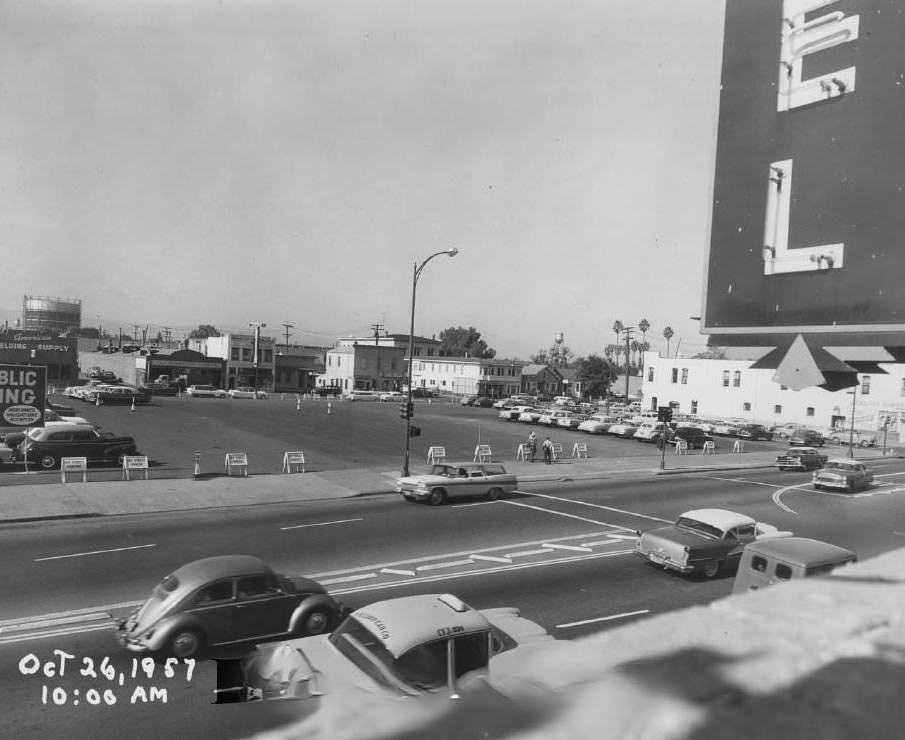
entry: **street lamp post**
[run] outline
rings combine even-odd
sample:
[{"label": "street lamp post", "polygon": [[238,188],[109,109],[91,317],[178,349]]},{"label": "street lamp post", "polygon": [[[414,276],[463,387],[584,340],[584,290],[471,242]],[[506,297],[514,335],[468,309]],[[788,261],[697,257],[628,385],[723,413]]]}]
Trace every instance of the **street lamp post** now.
[{"label": "street lamp post", "polygon": [[853,396],[852,409],[850,423],[850,433],[849,444],[848,457],[853,458],[854,427],[855,421],[855,406],[858,386],[857,385],[853,387],[851,392]]},{"label": "street lamp post", "polygon": [[266,327],[266,323],[260,322],[250,322],[249,324],[254,330],[253,358],[254,378],[255,398],[257,398],[258,384],[258,357],[261,327],[262,328]]},{"label": "street lamp post", "polygon": [[[415,316],[416,294],[417,282],[426,264],[435,257],[445,254],[453,258],[459,251],[455,248],[437,252],[429,256],[419,265],[416,261],[413,265],[412,292],[410,322],[410,329],[408,347],[407,409],[412,409],[413,390],[412,386],[413,364],[414,328]],[[402,471],[402,476],[406,478],[409,474],[411,415],[406,413],[404,452]]]}]

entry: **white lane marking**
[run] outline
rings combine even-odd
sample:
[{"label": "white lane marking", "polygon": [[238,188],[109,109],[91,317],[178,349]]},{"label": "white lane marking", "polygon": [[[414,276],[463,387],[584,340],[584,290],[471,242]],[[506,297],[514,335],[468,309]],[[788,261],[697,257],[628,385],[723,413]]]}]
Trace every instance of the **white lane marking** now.
[{"label": "white lane marking", "polygon": [[557,544],[545,544],[545,548],[546,547],[553,549],[558,549],[575,551],[582,552],[591,552],[590,548],[583,546],[577,546]]},{"label": "white lane marking", "polygon": [[781,500],[781,496],[785,493],[789,491],[797,489],[807,493],[806,489],[802,489],[799,485],[794,485],[792,486],[787,486],[779,489],[772,494],[772,500],[777,506],[788,513],[797,514],[793,509],[786,505]]},{"label": "white lane marking", "polygon": [[367,573],[352,575],[319,581],[323,585],[330,585],[336,583],[342,583],[351,582],[370,579],[378,577],[378,573]]},{"label": "white lane marking", "polygon": [[552,551],[546,548],[541,549],[537,549],[522,551],[517,552],[507,553],[507,557],[511,558],[529,556],[539,554],[546,554]]},{"label": "white lane marking", "polygon": [[513,571],[588,560],[606,558],[632,554],[634,550],[623,550],[619,551],[574,555],[553,560],[547,560],[471,570],[438,574],[393,582],[384,582],[346,589],[334,589],[330,592],[335,595],[343,595],[408,586],[414,583],[423,584],[441,581]]},{"label": "white lane marking", "polygon": [[642,614],[646,614],[651,611],[648,609],[634,611],[608,616],[555,625],[555,628],[567,628],[608,621],[625,618]]},{"label": "white lane marking", "polygon": [[0,644],[9,644],[47,638],[64,636],[102,630],[111,630],[112,626],[109,624],[105,625],[86,626],[75,628],[67,628],[47,631],[31,634],[25,634],[12,636],[0,637]]},{"label": "white lane marking", "polygon": [[511,558],[504,556],[490,556],[478,554],[471,554],[470,557],[473,560],[485,561],[498,562],[507,564],[511,564]]},{"label": "white lane marking", "polygon": [[773,488],[782,488],[778,484],[774,484],[746,479],[728,478],[716,476],[711,476],[699,476],[709,480],[715,480],[725,482],[730,482],[748,485],[758,485]]},{"label": "white lane marking", "polygon": [[[613,507],[561,497],[544,494],[519,491],[519,493],[529,496],[545,498],[563,502],[621,513],[636,517],[672,524],[674,520],[670,520]],[[629,527],[610,524],[615,528],[632,531]],[[506,503],[512,503],[507,500]]]},{"label": "white lane marking", "polygon": [[132,550],[155,547],[157,544],[147,544],[143,545],[117,548],[106,550],[91,551],[78,553],[40,558],[34,560],[34,562],[39,562],[78,557],[127,551]]},{"label": "white lane marking", "polygon": [[541,507],[513,501],[502,501],[506,504],[531,509],[545,513],[558,516],[575,519],[601,526],[618,526],[580,516],[566,513],[549,510]]},{"label": "white lane marking", "polygon": [[414,576],[416,575],[416,571],[412,570],[407,570],[388,568],[383,568],[379,571],[382,573],[399,575]]},{"label": "white lane marking", "polygon": [[415,567],[418,572],[436,570],[447,568],[457,567],[463,565],[470,565],[474,563],[469,557],[468,559],[459,560],[429,564]]},{"label": "white lane marking", "polygon": [[71,624],[74,625],[83,622],[92,622],[100,620],[110,622],[114,619],[111,614],[107,612],[92,612],[92,613],[52,619],[23,621],[15,624],[0,627],[0,632],[5,633],[20,631],[43,629],[49,627],[58,627]]},{"label": "white lane marking", "polygon": [[280,527],[281,530],[290,530],[302,528],[325,526],[360,521],[364,520],[361,518],[355,518],[349,519],[331,521],[287,526]]},{"label": "white lane marking", "polygon": [[78,615],[93,613],[117,611],[121,609],[133,609],[143,604],[145,601],[133,601],[129,602],[121,602],[109,605],[101,606],[96,606],[45,614],[32,617],[23,617],[8,619],[0,621],[0,627],[19,624],[25,620],[36,621],[43,621],[57,619],[62,619]]},{"label": "white lane marking", "polygon": [[476,502],[457,504],[453,504],[448,508],[459,508],[485,505],[489,505],[497,503],[497,501],[479,501],[481,502]]},{"label": "white lane marking", "polygon": [[615,544],[622,544],[622,540],[633,540],[637,537],[625,535],[627,536],[610,537],[604,540],[600,540],[591,542],[587,542],[581,543],[582,547],[586,547],[589,548],[597,546],[605,546]]}]

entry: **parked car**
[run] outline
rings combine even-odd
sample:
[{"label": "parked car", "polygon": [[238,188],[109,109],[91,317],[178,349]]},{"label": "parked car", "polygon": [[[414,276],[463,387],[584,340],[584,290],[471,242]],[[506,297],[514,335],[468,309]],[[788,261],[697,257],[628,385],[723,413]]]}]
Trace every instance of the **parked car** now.
[{"label": "parked car", "polygon": [[[74,416],[61,418],[50,416],[54,413],[45,409],[45,427],[56,427],[69,428],[73,425],[90,429],[98,429],[100,428],[83,417]],[[27,429],[20,427],[12,431],[5,432],[0,435],[0,441],[11,450],[14,449],[26,439]]]},{"label": "parked car", "polygon": [[625,438],[631,438],[634,434],[638,426],[626,421],[622,421],[610,426],[608,430],[608,434]]},{"label": "parked car", "polygon": [[429,388],[420,387],[412,388],[412,398],[432,398],[436,397],[440,394],[433,389]]},{"label": "parked car", "polygon": [[737,565],[743,548],[747,544],[765,536],[777,536],[777,527],[757,522],[747,515],[721,509],[699,509],[683,513],[674,524],[638,533],[634,553],[653,564],[684,574],[699,574],[711,579],[722,571]]},{"label": "parked car", "polygon": [[[380,401],[383,402],[402,401],[407,400],[407,395],[399,391],[388,391],[380,393],[379,398]],[[414,393],[413,396],[414,399]]]},{"label": "parked car", "polygon": [[73,407],[66,404],[59,403],[47,398],[45,401],[45,408],[54,412],[62,417],[67,416],[76,416],[76,411]]},{"label": "parked car", "polygon": [[346,394],[346,398],[351,401],[379,401],[381,393],[375,390],[354,389]]},{"label": "parked car", "polygon": [[494,405],[494,399],[484,396],[478,396],[471,405],[476,407],[489,408]]},{"label": "parked car", "polygon": [[760,440],[772,440],[774,434],[761,424],[743,424],[736,433],[739,438],[753,441]]},{"label": "parked car", "polygon": [[519,416],[532,408],[526,405],[517,405],[501,409],[498,414],[498,417],[503,420],[512,421],[518,420]]},{"label": "parked car", "polygon": [[[543,627],[520,616],[516,608],[493,608],[478,611],[451,594],[419,594],[376,602],[350,613],[332,634],[289,641],[276,645],[260,646],[253,654],[239,659],[218,660],[215,703],[303,699],[311,700],[327,692],[357,708],[365,698],[371,703],[383,696],[389,709],[401,699],[410,701],[445,693],[456,698],[474,691],[506,694],[509,686],[538,682],[539,678],[527,672],[528,657],[557,643]],[[455,655],[454,670],[448,662]]]},{"label": "parked car", "polygon": [[749,543],[743,550],[733,586],[733,593],[739,593],[795,579],[825,575],[843,565],[858,561],[855,553],[844,548],[814,539],[799,537],[783,537]]},{"label": "parked car", "polygon": [[688,449],[702,449],[707,442],[714,442],[713,437],[697,427],[687,426],[679,426],[670,432],[670,442],[679,439],[686,441]]},{"label": "parked car", "polygon": [[876,447],[878,444],[878,433],[872,431],[856,430],[851,431],[839,430],[831,433],[829,438],[832,443],[836,444],[849,445],[850,439],[854,446],[863,447]]},{"label": "parked car", "polygon": [[[635,440],[648,442],[652,442],[656,441],[663,436],[663,422],[655,422],[645,421],[639,425],[632,436]],[[671,430],[668,430],[667,437],[671,437]]]},{"label": "parked car", "polygon": [[88,394],[87,401],[99,405],[133,405],[131,404],[140,405],[148,403],[150,399],[150,394],[134,387],[119,385],[110,385],[106,386],[100,386]]},{"label": "parked car", "polygon": [[137,454],[137,449],[134,439],[130,436],[115,436],[110,433],[101,433],[95,429],[76,424],[54,424],[31,429],[26,437],[13,451],[13,458],[15,462],[25,461],[37,463],[46,470],[59,469],[61,457],[85,457],[88,462],[113,463],[121,465],[124,457]]},{"label": "parked car", "polygon": [[244,555],[223,555],[194,561],[180,567],[161,581],[141,607],[116,626],[116,636],[120,644],[130,651],[186,659],[205,655],[218,646],[231,646],[244,642],[258,642],[295,636],[314,635],[327,632],[339,622],[341,607],[318,582],[306,578],[281,576],[256,557]]},{"label": "parked car", "polygon": [[227,398],[227,393],[225,390],[212,385],[205,384],[189,385],[184,393],[191,397],[205,398],[209,397],[218,398]]},{"label": "parked car", "polygon": [[253,399],[264,399],[268,398],[268,393],[261,389],[256,389],[250,386],[241,386],[228,390],[228,396],[232,399],[240,399],[244,398]]},{"label": "parked car", "polygon": [[821,453],[815,447],[806,447],[802,446],[791,448],[781,455],[777,456],[776,461],[777,466],[780,471],[791,469],[802,470],[809,470],[821,468],[827,461],[827,456]]},{"label": "parked car", "polygon": [[518,415],[517,421],[525,423],[535,424],[539,422],[540,418],[544,413],[542,409],[536,408],[529,408]]},{"label": "parked car", "polygon": [[712,431],[713,434],[724,436],[737,436],[738,432],[741,428],[744,422],[733,420],[722,420],[713,424]]},{"label": "parked car", "polygon": [[396,489],[407,501],[425,501],[433,505],[440,505],[452,498],[475,496],[484,496],[493,501],[517,489],[517,477],[507,472],[502,464],[462,462],[464,463],[446,463],[433,465],[430,473],[399,478],[396,483]]},{"label": "parked car", "polygon": [[818,431],[809,429],[798,429],[792,435],[789,440],[790,446],[799,446],[822,447],[825,443],[825,439]]},{"label": "parked car", "polygon": [[791,438],[795,433],[804,427],[804,425],[797,423],[788,423],[778,426],[774,426],[772,430],[774,437],[783,440]]},{"label": "parked car", "polygon": [[569,411],[556,407],[552,407],[543,412],[538,421],[538,423],[550,426],[559,426],[559,419],[571,419],[573,415]]},{"label": "parked car", "polygon": [[580,422],[577,427],[578,430],[591,434],[603,434],[607,432],[612,424],[616,422],[615,418],[602,414],[592,414],[590,417]]},{"label": "parked car", "polygon": [[822,469],[813,472],[813,487],[818,490],[827,489],[834,489],[849,492],[867,488],[873,481],[873,472],[862,463],[852,459],[841,458],[828,460]]},{"label": "parked car", "polygon": [[475,401],[478,399],[478,395],[467,395],[462,398],[460,402],[461,406],[473,406]]}]

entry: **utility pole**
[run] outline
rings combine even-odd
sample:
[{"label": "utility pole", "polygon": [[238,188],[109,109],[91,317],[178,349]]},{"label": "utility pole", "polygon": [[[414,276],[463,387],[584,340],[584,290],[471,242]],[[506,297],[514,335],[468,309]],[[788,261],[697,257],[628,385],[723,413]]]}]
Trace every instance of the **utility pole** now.
[{"label": "utility pole", "polygon": [[266,327],[266,323],[260,322],[250,322],[248,326],[254,329],[253,359],[254,375],[254,387],[256,392],[258,389],[258,370],[259,364],[258,359],[260,336],[260,332],[262,328]]},{"label": "utility pole", "polygon": [[380,360],[379,343],[380,331],[384,325],[379,323],[369,325],[374,333],[374,339],[376,348],[376,386],[377,390],[381,390],[380,385]]},{"label": "utility pole", "polygon": [[287,349],[288,349],[290,333],[289,330],[295,326],[290,322],[285,322],[281,324],[283,325],[285,332],[285,344]]},{"label": "utility pole", "polygon": [[631,333],[635,327],[623,327],[622,331],[625,336],[625,354],[626,358],[625,371],[625,403],[628,404],[629,394],[630,353],[630,345]]}]

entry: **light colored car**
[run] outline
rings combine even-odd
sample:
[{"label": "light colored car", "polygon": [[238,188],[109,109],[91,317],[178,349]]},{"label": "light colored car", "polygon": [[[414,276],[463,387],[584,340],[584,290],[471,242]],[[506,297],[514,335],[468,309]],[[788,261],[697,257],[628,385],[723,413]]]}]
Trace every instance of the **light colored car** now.
[{"label": "light colored car", "polygon": [[534,652],[557,644],[541,626],[522,617],[516,608],[474,609],[452,594],[422,594],[380,601],[353,611],[332,634],[258,647],[255,653],[240,659],[218,660],[216,703],[275,700],[312,699],[327,692],[356,706],[366,697],[384,696],[389,703],[446,693],[455,697],[470,691],[503,691],[520,679],[537,681],[537,677],[518,672]]},{"label": "light colored car", "polygon": [[640,424],[633,434],[633,438],[640,441],[652,442],[660,438],[663,432],[663,423],[646,421]]},{"label": "light colored car", "polygon": [[212,385],[201,384],[197,385],[192,385],[187,388],[185,394],[191,397],[206,398],[210,397],[217,398],[227,398],[227,393],[225,390]]},{"label": "light colored car", "polygon": [[205,558],[186,564],[164,578],[154,589],[144,604],[116,627],[116,636],[120,644],[128,650],[153,655],[165,655],[177,658],[192,658],[203,655],[215,646],[325,633],[338,623],[341,608],[318,582],[305,578],[289,578],[277,574],[259,558],[243,555],[228,555]]},{"label": "light colored car", "polygon": [[373,390],[368,390],[356,389],[349,392],[346,396],[347,399],[351,401],[380,401],[380,392]]},{"label": "light colored car", "polygon": [[380,393],[379,398],[381,402],[403,401],[407,400],[407,395],[399,391],[388,391]]},{"label": "light colored car", "polygon": [[266,391],[247,386],[241,386],[228,390],[228,396],[232,399],[240,399],[244,398],[255,399],[265,399],[269,397]]},{"label": "light colored car", "polygon": [[560,419],[569,420],[573,416],[571,412],[563,409],[552,407],[543,412],[538,421],[538,423],[550,426],[560,426]]},{"label": "light colored car", "polygon": [[853,459],[840,458],[828,460],[822,469],[813,472],[813,483],[815,490],[832,489],[850,492],[869,487],[873,481],[873,472],[862,463]]},{"label": "light colored car", "polygon": [[495,500],[517,489],[517,477],[507,472],[502,464],[462,462],[464,463],[445,463],[433,465],[430,473],[399,478],[396,483],[396,491],[409,501],[425,501],[433,505],[440,505],[450,499],[473,496],[484,496],[491,500]]},{"label": "light colored car", "polygon": [[530,411],[532,407],[525,405],[519,405],[501,409],[498,415],[499,418],[509,421],[513,421],[518,420],[519,416],[523,413]]},{"label": "light colored car", "polygon": [[536,408],[530,408],[520,413],[516,420],[525,423],[536,424],[543,414],[543,410]]},{"label": "light colored car", "polygon": [[821,468],[827,461],[827,456],[821,453],[814,447],[792,447],[784,453],[776,457],[776,465],[780,471],[789,469],[804,470],[809,470]]},{"label": "light colored car", "polygon": [[590,434],[603,434],[607,432],[610,426],[616,422],[615,418],[604,414],[593,414],[578,424],[577,429]]},{"label": "light colored car", "polygon": [[625,438],[631,438],[637,429],[637,425],[634,424],[627,421],[622,421],[615,424],[611,425],[607,431],[608,434]]},{"label": "light colored car", "polygon": [[721,509],[699,509],[683,513],[674,524],[639,533],[634,550],[635,554],[655,565],[684,574],[700,574],[707,578],[714,578],[720,571],[737,565],[744,545],[766,536],[779,536],[776,527],[758,522],[746,515]]}]

